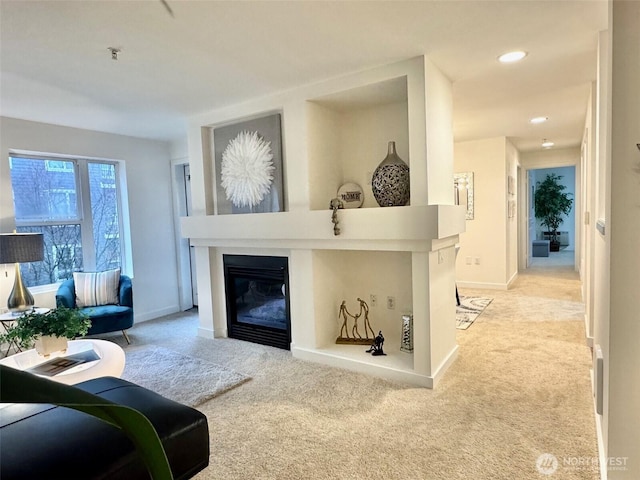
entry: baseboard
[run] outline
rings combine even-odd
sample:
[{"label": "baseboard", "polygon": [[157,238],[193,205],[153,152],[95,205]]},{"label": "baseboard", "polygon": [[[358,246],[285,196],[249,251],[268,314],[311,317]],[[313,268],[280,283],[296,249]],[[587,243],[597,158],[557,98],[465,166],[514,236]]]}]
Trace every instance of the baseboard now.
[{"label": "baseboard", "polygon": [[[595,396],[593,398],[593,412],[595,417],[597,441],[600,472],[600,480],[608,480],[607,455],[604,444],[604,439],[602,433],[602,416],[597,413],[597,408]],[[592,390],[593,392],[595,389],[595,376],[592,368],[590,371]]]},{"label": "baseboard", "polygon": [[339,353],[296,347],[291,346],[292,355],[296,358],[329,366],[366,374],[392,381],[428,388],[433,388],[434,380],[432,377],[405,370],[380,365],[376,365],[366,362],[355,361],[353,358],[342,357]]},{"label": "baseboard", "polygon": [[501,290],[508,290],[509,285],[505,283],[506,284],[491,283],[475,282],[455,281],[458,288],[480,289]]},{"label": "baseboard", "polygon": [[512,276],[507,283],[507,289],[511,288],[512,284],[517,280],[518,276],[518,272],[515,272]]},{"label": "baseboard", "polygon": [[202,327],[198,327],[197,333],[198,337],[200,337],[209,339],[213,339],[215,338],[214,331],[211,329],[204,328]]},{"label": "baseboard", "polygon": [[454,347],[443,361],[437,368],[431,377],[432,379],[432,387],[429,388],[435,388],[453,362],[454,362],[458,355],[458,345],[455,345]]},{"label": "baseboard", "polygon": [[164,316],[176,313],[181,311],[179,305],[175,305],[143,313],[136,313],[134,308],[134,321],[137,323],[143,322],[155,319]]},{"label": "baseboard", "polygon": [[443,377],[449,367],[457,357],[458,351],[458,345],[454,347],[436,369],[433,375],[426,375],[414,372],[409,370],[387,365],[373,364],[363,359],[362,361],[356,360],[352,357],[341,354],[341,352],[333,350],[312,349],[299,347],[292,343],[291,348],[292,355],[296,358],[304,360],[375,376],[389,380],[423,387],[433,389]]},{"label": "baseboard", "polygon": [[593,349],[594,347],[594,337],[589,335],[590,331],[589,333],[588,325],[589,320],[586,313],[585,313],[584,317],[585,333],[585,338],[586,344],[589,348]]}]

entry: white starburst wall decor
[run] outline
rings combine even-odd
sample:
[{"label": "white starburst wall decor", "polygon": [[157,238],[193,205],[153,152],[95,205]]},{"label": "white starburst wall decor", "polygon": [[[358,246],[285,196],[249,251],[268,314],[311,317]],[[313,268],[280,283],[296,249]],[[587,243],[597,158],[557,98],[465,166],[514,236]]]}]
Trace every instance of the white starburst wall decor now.
[{"label": "white starburst wall decor", "polygon": [[215,201],[217,214],[257,213],[282,211],[283,199],[283,172],[282,163],[281,114],[270,115],[214,128],[213,134],[216,187]]},{"label": "white starburst wall decor", "polygon": [[251,132],[243,131],[230,141],[222,155],[221,184],[225,191],[227,199],[231,201],[236,207],[254,207],[261,203],[270,190],[273,182],[273,172],[275,168],[272,161],[273,157],[270,144],[260,137],[257,131]]}]

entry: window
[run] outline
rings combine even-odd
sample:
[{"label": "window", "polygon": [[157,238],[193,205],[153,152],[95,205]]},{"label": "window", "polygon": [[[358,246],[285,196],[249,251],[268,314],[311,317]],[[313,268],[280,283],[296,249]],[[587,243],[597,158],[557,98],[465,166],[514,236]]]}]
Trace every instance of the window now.
[{"label": "window", "polygon": [[20,265],[25,285],[32,286],[51,284],[71,277],[74,271],[112,269],[122,265],[122,236],[120,217],[120,198],[117,163],[73,158],[51,159],[11,154],[10,160],[11,178],[17,231],[43,233],[45,246],[44,261]]}]

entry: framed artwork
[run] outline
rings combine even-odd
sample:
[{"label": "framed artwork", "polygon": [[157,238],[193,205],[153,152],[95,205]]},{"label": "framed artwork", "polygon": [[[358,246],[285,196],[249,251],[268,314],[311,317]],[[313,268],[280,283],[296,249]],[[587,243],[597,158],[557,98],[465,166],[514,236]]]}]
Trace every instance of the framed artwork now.
[{"label": "framed artwork", "polygon": [[280,113],[215,128],[213,131],[217,214],[259,213],[283,211],[284,200],[283,189],[283,164]]},{"label": "framed artwork", "polygon": [[462,173],[454,173],[454,185],[455,205],[466,205],[466,219],[471,221],[474,217],[474,187],[473,172],[466,172]]}]

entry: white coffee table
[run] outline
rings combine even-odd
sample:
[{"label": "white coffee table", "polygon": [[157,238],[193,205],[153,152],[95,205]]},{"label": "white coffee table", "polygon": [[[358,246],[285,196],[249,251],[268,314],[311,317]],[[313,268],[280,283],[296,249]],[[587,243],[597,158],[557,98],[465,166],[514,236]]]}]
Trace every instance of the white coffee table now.
[{"label": "white coffee table", "polygon": [[104,376],[120,377],[124,369],[125,363],[125,354],[122,348],[112,342],[101,340],[73,340],[68,342],[68,350],[55,352],[47,357],[38,354],[34,349],[25,351],[0,360],[0,364],[21,370],[26,370],[55,358],[83,352],[89,350],[94,350],[101,359],[92,361],[77,365],[65,371],[53,376],[42,376],[61,383],[72,385],[87,380]]}]

